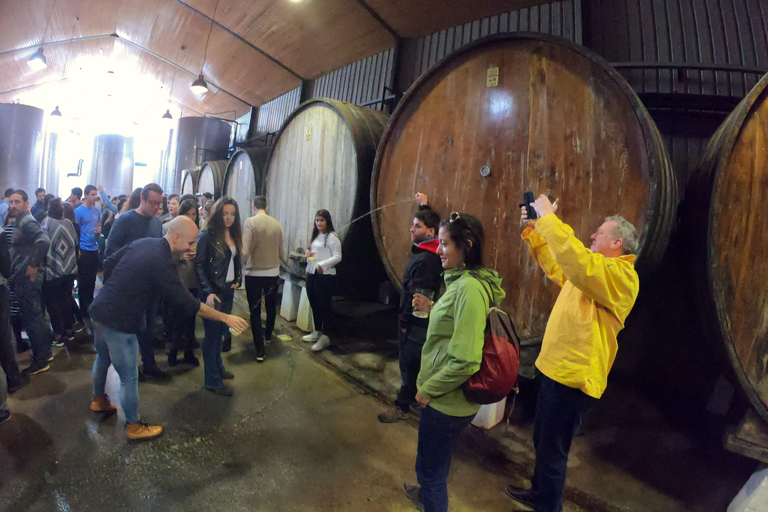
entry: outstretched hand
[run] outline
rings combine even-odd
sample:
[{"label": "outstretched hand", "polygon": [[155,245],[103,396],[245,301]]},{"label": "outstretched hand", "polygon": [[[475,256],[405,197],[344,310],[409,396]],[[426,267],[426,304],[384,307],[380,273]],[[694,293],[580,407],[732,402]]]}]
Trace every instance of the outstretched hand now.
[{"label": "outstretched hand", "polygon": [[536,211],[538,216],[542,217],[546,215],[556,213],[557,211],[557,205],[552,203],[547,195],[542,194],[531,204]]},{"label": "outstretched hand", "polygon": [[428,204],[428,197],[427,195],[420,192],[417,192],[414,197],[416,201],[420,206],[424,206]]}]

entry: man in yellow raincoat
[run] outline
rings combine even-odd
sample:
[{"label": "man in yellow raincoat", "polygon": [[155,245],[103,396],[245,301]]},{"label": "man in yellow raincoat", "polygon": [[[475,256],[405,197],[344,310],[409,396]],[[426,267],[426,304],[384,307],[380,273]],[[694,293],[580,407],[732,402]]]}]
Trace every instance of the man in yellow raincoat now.
[{"label": "man in yellow raincoat", "polygon": [[573,436],[584,412],[605,390],[608,376],[618,349],[617,336],[634,304],[639,290],[639,279],[634,267],[638,242],[636,229],[621,216],[608,217],[591,237],[592,243],[588,250],[576,237],[572,229],[556,216],[557,207],[544,194],[532,204],[540,219],[528,220],[525,206],[521,210],[526,227],[521,236],[528,245],[531,254],[549,278],[562,288],[549,318],[536,366],[542,374],[533,435],[536,459],[530,490],[507,485],[506,491],[514,500],[539,512],[560,512],[568,456]]}]

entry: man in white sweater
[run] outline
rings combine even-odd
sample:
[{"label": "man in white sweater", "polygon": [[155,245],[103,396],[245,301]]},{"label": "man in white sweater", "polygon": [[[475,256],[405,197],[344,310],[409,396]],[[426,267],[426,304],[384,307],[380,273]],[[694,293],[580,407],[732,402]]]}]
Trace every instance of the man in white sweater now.
[{"label": "man in white sweater", "polygon": [[[279,280],[280,263],[285,260],[285,253],[282,228],[279,222],[267,214],[268,207],[265,196],[256,196],[253,201],[254,215],[245,221],[243,232],[243,255],[245,284],[250,313],[251,328],[256,349],[256,361],[263,362],[266,356],[265,342],[270,343],[276,317],[277,295]],[[261,297],[264,296],[266,313],[266,326],[262,329],[261,316]]]}]

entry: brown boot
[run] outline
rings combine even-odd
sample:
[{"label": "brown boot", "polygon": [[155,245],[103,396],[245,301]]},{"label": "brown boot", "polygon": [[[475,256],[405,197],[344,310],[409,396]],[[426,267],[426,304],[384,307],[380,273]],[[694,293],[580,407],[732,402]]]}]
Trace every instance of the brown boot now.
[{"label": "brown boot", "polygon": [[163,432],[163,426],[151,426],[141,422],[133,424],[126,424],[126,436],[129,441],[141,441],[151,439],[160,436]]},{"label": "brown boot", "polygon": [[112,414],[116,412],[116,407],[110,401],[108,395],[104,394],[104,395],[98,397],[94,396],[90,405],[90,410],[99,413]]}]

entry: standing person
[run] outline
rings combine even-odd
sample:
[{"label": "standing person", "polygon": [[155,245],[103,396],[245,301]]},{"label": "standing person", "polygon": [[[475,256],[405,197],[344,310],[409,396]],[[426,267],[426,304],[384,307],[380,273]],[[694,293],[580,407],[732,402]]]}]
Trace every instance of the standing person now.
[{"label": "standing person", "polygon": [[[183,362],[194,367],[199,366],[199,362],[193,353],[196,347],[195,330],[195,315],[191,315],[174,307],[172,301],[167,301],[169,306],[171,322],[170,348],[168,356],[169,366],[176,366],[178,351],[184,349],[184,355]],[[193,260],[196,255],[196,245],[191,254],[191,259],[182,258],[177,265],[177,272],[182,285],[196,298],[199,294],[199,285]],[[183,200],[179,208],[178,216],[186,216],[198,226],[199,220],[196,201],[193,199]],[[170,222],[163,225],[164,235],[170,228]]]},{"label": "standing person", "polygon": [[207,223],[209,218],[211,214],[211,211],[214,205],[214,201],[210,200],[204,202],[200,214],[200,227],[201,231],[207,231]]},{"label": "standing person", "polygon": [[[162,201],[162,188],[153,182],[138,190],[139,206],[123,213],[114,221],[106,246],[105,255],[107,259],[124,247],[141,238],[162,238],[162,224],[156,215]],[[158,300],[149,303],[146,313],[144,326],[138,335],[138,340],[142,362],[142,373],[140,379],[145,380],[152,379],[162,381],[170,380],[171,376],[159,369],[155,360],[154,351],[155,327],[158,308]]]},{"label": "standing person", "polygon": [[532,204],[540,219],[528,220],[526,207],[522,207],[522,219],[527,226],[521,236],[529,246],[531,254],[549,278],[562,288],[548,320],[540,353],[535,364],[542,374],[533,432],[536,460],[530,490],[508,485],[506,491],[515,501],[541,512],[560,512],[569,452],[574,433],[586,409],[602,396],[618,347],[617,336],[632,308],[639,292],[639,279],[633,265],[639,242],[635,228],[621,216],[608,217],[593,235],[590,249],[577,239],[573,230],[556,216],[557,209],[544,194]]},{"label": "standing person", "polygon": [[44,272],[42,268],[51,242],[29,211],[29,198],[24,190],[18,189],[11,195],[8,216],[15,220],[15,228],[13,232],[13,243],[11,248],[12,264],[11,286],[19,303],[23,326],[29,337],[33,352],[31,365],[23,371],[29,375],[34,375],[49,370],[49,362],[53,359],[51,351],[51,334],[42,307],[42,284]]},{"label": "standing person", "polygon": [[[77,241],[76,248],[77,258],[79,261],[79,249],[80,227],[76,219],[72,205],[68,202],[62,202],[63,218],[67,219],[72,223],[76,233]],[[76,322],[74,329],[75,334],[85,331],[86,327],[79,306],[75,300],[74,294],[70,294],[71,309],[72,309]],[[72,281],[70,289],[74,292],[74,282],[77,276],[76,275],[71,278]]]},{"label": "standing person", "polygon": [[167,201],[168,213],[163,215],[160,220],[164,223],[166,223],[174,219],[178,215],[180,202],[179,195],[174,193],[169,195]]},{"label": "standing person", "polygon": [[190,258],[197,238],[197,228],[191,219],[183,217],[173,221],[167,235],[162,238],[143,238],[114,253],[105,263],[106,282],[102,293],[98,295],[90,310],[93,320],[97,354],[92,370],[93,394],[90,409],[95,412],[110,414],[116,411],[105,392],[106,376],[111,363],[120,377],[120,397],[126,420],[126,437],[132,441],[149,439],[162,434],[162,426],[151,426],[140,422],[138,410],[138,334],[145,319],[146,311],[157,295],[171,301],[186,314],[198,314],[208,321],[222,322],[234,329],[244,330],[248,323],[243,319],[216,311],[203,304],[182,287],[176,269],[176,262],[183,257]]},{"label": "standing person", "polygon": [[412,304],[413,296],[417,289],[431,291],[435,298],[439,293],[443,269],[437,250],[439,243],[436,236],[440,225],[440,216],[427,205],[428,197],[418,192],[415,196],[419,206],[409,230],[412,242],[410,259],[404,272],[398,320],[400,346],[399,353],[399,364],[401,375],[401,386],[393,410],[377,415],[381,423],[392,423],[406,418],[417,391],[416,383],[421,363],[421,353],[426,339],[429,319],[414,316]]},{"label": "standing person", "polygon": [[78,272],[78,292],[80,312],[85,321],[89,322],[88,309],[93,300],[95,288],[96,277],[100,268],[99,241],[101,230],[101,215],[99,210],[95,205],[98,194],[96,187],[88,184],[85,188],[82,204],[75,209],[75,216],[80,228],[80,236],[79,241],[80,255],[77,262]]},{"label": "standing person", "polygon": [[[280,263],[285,260],[285,253],[282,228],[279,222],[268,215],[268,206],[265,196],[256,196],[253,201],[254,216],[245,220],[243,236],[243,254],[246,291],[249,305],[251,326],[256,352],[256,362],[263,362],[266,356],[265,343],[271,341],[276,318]],[[262,296],[264,294],[266,314],[266,332],[261,327],[261,306]]]},{"label": "standing person", "polygon": [[77,273],[77,250],[78,238],[74,227],[70,220],[63,218],[63,206],[61,200],[55,198],[49,206],[48,215],[43,224],[43,229],[51,241],[47,256],[45,270],[45,279],[42,286],[44,301],[49,314],[54,335],[54,343],[58,346],[68,345],[71,347],[74,341],[74,328],[75,318],[72,309],[72,288],[74,279]]},{"label": "standing person", "polygon": [[335,232],[330,214],[327,210],[321,209],[316,212],[310,249],[305,252],[308,258],[306,288],[313,315],[314,331],[301,339],[307,342],[315,342],[311,349],[315,351],[320,351],[328,347],[331,343],[328,334],[332,332],[335,326],[332,300],[336,271],[335,266],[342,261],[342,246],[339,238]]},{"label": "standing person", "polygon": [[45,200],[46,196],[46,192],[45,188],[40,187],[35,191],[36,201],[31,207],[30,212],[33,217],[40,223],[41,223],[45,215],[47,209]]},{"label": "standing person", "polygon": [[[0,371],[4,372],[5,377],[0,377],[0,388],[4,380],[7,385],[7,392],[11,394],[29,383],[29,376],[20,372],[15,358],[16,354],[13,342],[13,334],[10,319],[11,315],[9,297],[9,292],[6,285],[6,281],[12,274],[11,258],[6,237],[0,235],[0,282],[0,329]],[[2,416],[2,393],[0,389],[0,416]]]},{"label": "standing person", "polygon": [[[242,238],[240,217],[236,201],[225,195],[214,204],[208,224],[208,230],[200,235],[198,242],[195,263],[196,272],[200,286],[200,298],[209,306],[225,313],[231,313],[235,289],[240,288],[242,281],[241,270]],[[234,375],[225,369],[221,355],[222,349],[222,336],[225,337],[225,348],[231,345],[231,332],[225,332],[221,323],[203,319],[205,338],[203,344],[203,357],[205,373],[205,389],[223,396],[230,396],[234,393],[231,387],[224,385],[223,380],[233,379]]]},{"label": "standing person", "polygon": [[9,206],[10,195],[13,193],[14,189],[9,187],[4,193],[2,200],[0,200],[0,223],[5,227],[5,222]]},{"label": "standing person", "polygon": [[71,194],[67,200],[72,206],[74,210],[79,207],[82,202],[81,200],[83,195],[83,190],[79,187],[75,187],[71,189]]},{"label": "standing person", "polygon": [[500,304],[505,296],[500,279],[495,271],[483,268],[484,229],[481,223],[470,214],[454,212],[440,227],[438,253],[443,268],[446,291],[435,304],[420,294],[414,294],[413,305],[415,310],[429,312],[429,325],[421,359],[421,368],[418,375],[416,400],[423,408],[420,415],[416,464],[415,468],[420,487],[406,484],[404,488],[407,497],[419,505],[426,512],[446,512],[448,508],[447,478],[450,468],[452,446],[462,431],[470,422],[481,406],[466,400],[461,386],[480,368],[487,316],[491,306]]}]

